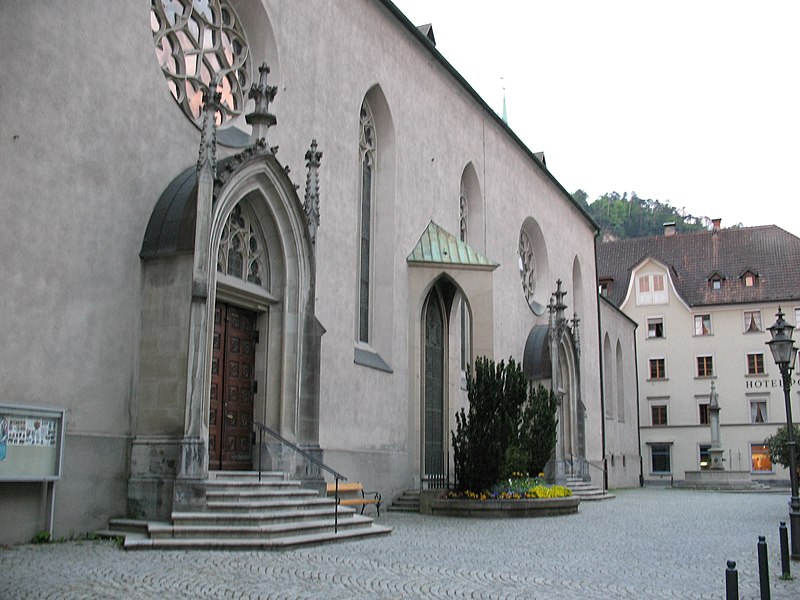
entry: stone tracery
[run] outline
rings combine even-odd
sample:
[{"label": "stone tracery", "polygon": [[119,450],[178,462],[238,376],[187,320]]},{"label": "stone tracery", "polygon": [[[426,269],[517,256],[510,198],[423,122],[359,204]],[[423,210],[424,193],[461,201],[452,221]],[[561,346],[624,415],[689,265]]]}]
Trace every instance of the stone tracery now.
[{"label": "stone tracery", "polygon": [[246,100],[246,89],[250,82],[249,50],[245,35],[232,8],[226,0],[151,0],[151,25],[158,59],[172,95],[187,115],[199,126],[202,118],[202,94],[205,89],[213,87],[222,94],[216,125],[223,127],[242,113]]}]

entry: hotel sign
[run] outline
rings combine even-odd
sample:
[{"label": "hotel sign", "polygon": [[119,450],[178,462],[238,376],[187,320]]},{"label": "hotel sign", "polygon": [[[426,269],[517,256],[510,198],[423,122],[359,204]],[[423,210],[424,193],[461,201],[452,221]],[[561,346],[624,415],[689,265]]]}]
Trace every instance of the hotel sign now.
[{"label": "hotel sign", "polygon": [[[782,379],[748,379],[745,384],[746,389],[770,389],[775,388],[780,389],[783,387],[783,383]],[[797,387],[800,383],[800,378],[795,378],[792,383],[792,387]]]}]

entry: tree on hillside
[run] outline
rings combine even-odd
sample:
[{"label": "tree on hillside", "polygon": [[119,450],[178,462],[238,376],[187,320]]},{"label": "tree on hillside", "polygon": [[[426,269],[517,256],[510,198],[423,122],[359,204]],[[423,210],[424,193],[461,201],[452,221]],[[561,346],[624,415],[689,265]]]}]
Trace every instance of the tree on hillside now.
[{"label": "tree on hillside", "polygon": [[685,209],[676,209],[667,202],[650,199],[642,199],[632,192],[629,199],[627,192],[621,195],[615,191],[604,194],[589,204],[587,202],[588,196],[584,191],[579,189],[572,195],[576,202],[585,208],[599,225],[604,235],[610,235],[619,239],[660,235],[663,231],[663,223],[668,222],[675,222],[677,231],[682,233],[705,230],[708,219],[687,214]]}]

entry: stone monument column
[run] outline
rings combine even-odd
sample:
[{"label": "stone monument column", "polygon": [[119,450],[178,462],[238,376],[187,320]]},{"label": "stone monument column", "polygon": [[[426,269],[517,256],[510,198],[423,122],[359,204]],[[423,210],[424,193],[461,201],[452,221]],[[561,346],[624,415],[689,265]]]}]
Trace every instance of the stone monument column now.
[{"label": "stone monument column", "polygon": [[719,407],[717,394],[715,388],[715,381],[712,377],[709,409],[711,433],[711,447],[709,450],[709,469],[720,470],[724,470],[723,460],[724,450],[721,446],[719,413],[721,409]]}]

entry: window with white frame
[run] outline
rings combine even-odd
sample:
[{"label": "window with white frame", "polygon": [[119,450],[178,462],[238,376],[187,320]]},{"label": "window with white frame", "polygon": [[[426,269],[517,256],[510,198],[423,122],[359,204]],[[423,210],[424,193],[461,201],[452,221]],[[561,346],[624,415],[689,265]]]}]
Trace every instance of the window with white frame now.
[{"label": "window with white frame", "polygon": [[637,277],[637,305],[654,305],[665,304],[669,301],[666,289],[665,274],[649,274]]},{"label": "window with white frame", "polygon": [[650,358],[649,361],[649,379],[653,380],[666,379],[665,364],[665,358]]},{"label": "window with white frame", "polygon": [[767,397],[762,398],[754,398],[750,399],[750,422],[754,424],[768,423],[767,404]]},{"label": "window with white frame", "polygon": [[713,356],[709,355],[701,355],[696,357],[696,367],[697,365],[696,376],[699,377],[713,377]]},{"label": "window with white frame", "polygon": [[751,444],[751,456],[752,472],[772,472],[773,470],[772,463],[767,446],[762,443],[760,444]]},{"label": "window with white frame", "polygon": [[701,469],[705,469],[709,468],[710,464],[710,452],[711,444],[700,444],[699,447],[699,463]]},{"label": "window with white frame", "polygon": [[755,311],[744,311],[744,333],[755,333],[763,331],[761,317],[761,310]]},{"label": "window with white frame", "polygon": [[747,353],[746,357],[747,365],[747,375],[761,375],[765,374],[764,352],[754,352],[752,353]]},{"label": "window with white frame", "polygon": [[653,404],[651,407],[651,423],[653,427],[668,426],[668,409],[666,404]]},{"label": "window with white frame", "polygon": [[800,307],[794,309],[795,322],[795,326],[796,328],[800,328]]},{"label": "window with white frame", "polygon": [[664,338],[664,326],[663,317],[647,317],[647,338],[650,339]]},{"label": "window with white frame", "polygon": [[704,425],[710,424],[710,413],[709,406],[710,406],[708,402],[703,402],[698,405],[699,424]]},{"label": "window with white frame", "polygon": [[694,316],[694,336],[706,336],[712,334],[711,314],[699,314]]},{"label": "window with white frame", "polygon": [[650,445],[651,453],[651,472],[655,474],[667,474],[671,473],[671,444],[659,444],[655,443]]}]

